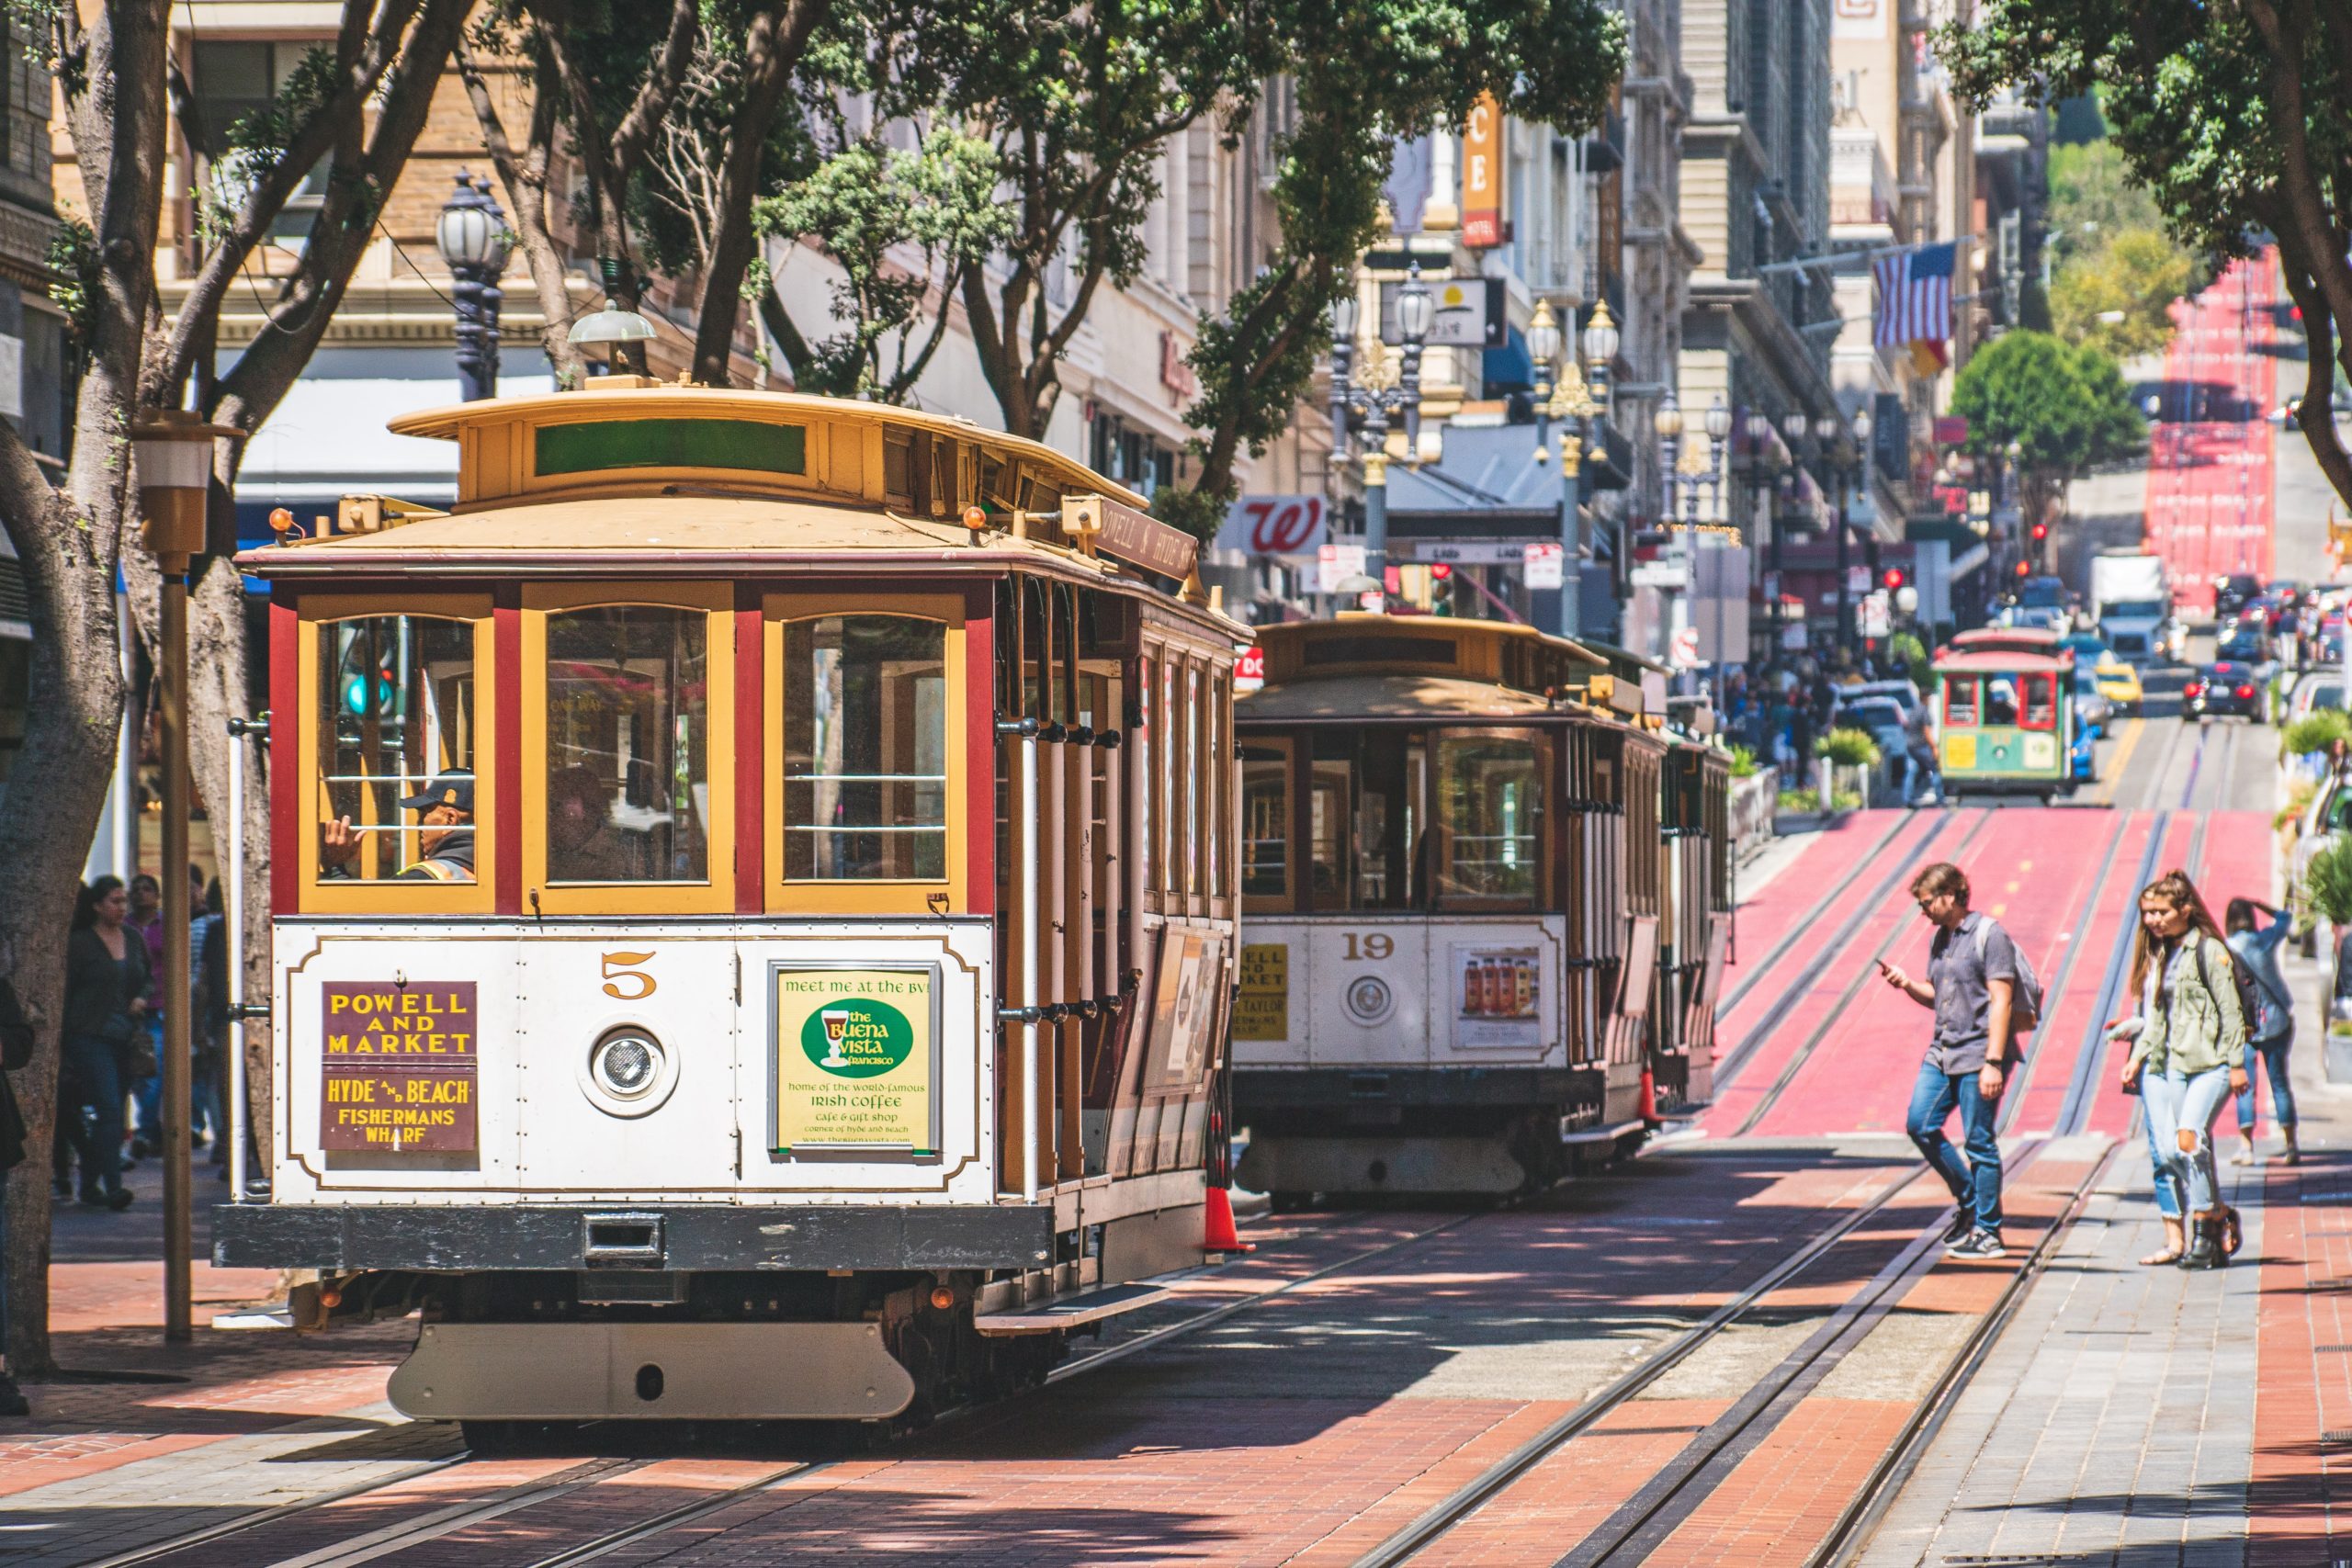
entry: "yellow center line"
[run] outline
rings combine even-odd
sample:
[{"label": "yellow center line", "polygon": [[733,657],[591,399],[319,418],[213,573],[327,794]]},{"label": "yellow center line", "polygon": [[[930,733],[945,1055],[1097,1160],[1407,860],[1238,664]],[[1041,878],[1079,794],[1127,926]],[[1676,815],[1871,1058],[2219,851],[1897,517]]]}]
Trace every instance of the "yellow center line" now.
[{"label": "yellow center line", "polygon": [[2127,723],[2119,736],[2114,751],[2108,761],[2107,773],[2102,784],[2102,798],[2109,805],[2113,804],[2115,791],[2124,774],[2126,764],[2143,732],[2145,723],[2143,718],[2134,716]]}]

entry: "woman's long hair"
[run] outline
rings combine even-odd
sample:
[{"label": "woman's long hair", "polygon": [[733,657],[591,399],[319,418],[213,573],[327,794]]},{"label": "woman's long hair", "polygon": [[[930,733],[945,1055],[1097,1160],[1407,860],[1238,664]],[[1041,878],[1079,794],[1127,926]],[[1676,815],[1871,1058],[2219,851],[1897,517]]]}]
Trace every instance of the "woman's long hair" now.
[{"label": "woman's long hair", "polygon": [[2134,904],[2135,931],[2129,983],[2131,996],[2135,1001],[2143,994],[2147,975],[2156,957],[2158,943],[2151,935],[2144,920],[2138,919],[2140,905],[2149,898],[2159,898],[2175,908],[2188,910],[2191,929],[2221,941],[2223,933],[2185,871],[2175,869],[2167,872],[2143,889]]},{"label": "woman's long hair", "polygon": [[75,931],[93,929],[97,922],[97,905],[114,892],[125,886],[121,879],[111,874],[101,874],[78,890],[70,929]]},{"label": "woman's long hair", "polygon": [[2229,936],[2258,930],[2260,920],[2255,901],[2239,896],[2231,899],[2226,907],[2223,920],[2224,931]]}]

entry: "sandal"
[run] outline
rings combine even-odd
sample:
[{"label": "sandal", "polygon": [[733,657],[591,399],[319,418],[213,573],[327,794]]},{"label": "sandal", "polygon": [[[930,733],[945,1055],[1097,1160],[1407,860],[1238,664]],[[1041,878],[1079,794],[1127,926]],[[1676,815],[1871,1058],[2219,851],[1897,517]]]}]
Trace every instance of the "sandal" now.
[{"label": "sandal", "polygon": [[2182,1254],[2178,1248],[2163,1250],[2142,1257],[2138,1262],[2144,1267],[2160,1267],[2177,1263]]}]

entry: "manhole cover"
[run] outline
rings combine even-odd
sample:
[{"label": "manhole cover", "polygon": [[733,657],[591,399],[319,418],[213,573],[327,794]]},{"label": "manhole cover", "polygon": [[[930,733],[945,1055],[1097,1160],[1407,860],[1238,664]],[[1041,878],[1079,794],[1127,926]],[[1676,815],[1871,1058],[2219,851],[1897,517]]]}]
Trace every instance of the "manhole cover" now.
[{"label": "manhole cover", "polygon": [[2324,1441],[2330,1444],[2352,1444],[2352,1428],[2326,1429],[2323,1434]]}]

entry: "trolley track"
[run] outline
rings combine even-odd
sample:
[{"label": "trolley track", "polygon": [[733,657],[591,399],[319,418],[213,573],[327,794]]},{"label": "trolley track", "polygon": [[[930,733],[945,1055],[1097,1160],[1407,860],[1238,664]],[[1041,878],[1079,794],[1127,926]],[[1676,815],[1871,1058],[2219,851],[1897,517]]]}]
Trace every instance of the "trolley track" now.
[{"label": "trolley track", "polygon": [[1903,813],[1873,841],[1857,854],[1841,875],[1767,952],[1746,967],[1747,972],[1717,1001],[1718,1016],[1728,1016],[1751,989],[1764,979],[1773,966],[1826,917],[1842,896],[1914,820],[1908,813]]},{"label": "trolley track", "polygon": [[[1939,821],[1872,884],[1869,895],[1858,902],[1853,911],[1814,951],[1824,961],[1846,948],[1915,867],[1922,863],[1960,815],[1955,811]],[[1716,1099],[1739,1077],[1751,1057],[1775,1032],[1809,990],[1816,971],[1810,965],[1794,972],[1760,1017],[1742,1029],[1739,1042],[1715,1064],[1713,1085]],[[1954,855],[1963,852],[1990,819],[1989,812],[1968,829]],[[1717,1017],[1729,1017],[1735,998],[1721,1005]],[[1792,933],[1790,940],[1811,931],[1809,924]],[[1766,965],[1760,965],[1749,983],[1761,980]]]}]

